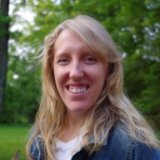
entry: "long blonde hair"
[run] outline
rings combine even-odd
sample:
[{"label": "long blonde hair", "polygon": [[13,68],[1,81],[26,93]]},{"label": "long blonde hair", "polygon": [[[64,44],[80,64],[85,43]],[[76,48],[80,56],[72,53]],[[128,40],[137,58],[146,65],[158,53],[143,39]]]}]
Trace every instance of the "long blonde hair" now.
[{"label": "long blonde hair", "polygon": [[[58,25],[56,29],[45,38],[43,54],[42,61],[42,96],[40,105],[39,110],[37,114],[34,127],[33,132],[28,142],[27,149],[28,149],[37,135],[41,135],[45,148],[47,159],[54,159],[54,143],[55,138],[60,130],[62,126],[65,115],[65,107],[60,97],[56,88],[54,77],[53,61],[54,57],[54,45],[56,40],[62,31],[66,29],[70,30],[80,37],[83,42],[90,48],[101,58],[107,63],[109,64],[109,73],[108,77],[106,81],[100,97],[93,109],[89,114],[84,124],[85,131],[84,140],[84,146],[86,146],[90,153],[95,150],[99,149],[107,138],[110,131],[117,122],[121,122],[130,136],[139,141],[152,146],[158,146],[159,142],[155,137],[152,130],[144,119],[135,108],[130,101],[124,94],[123,87],[123,71],[122,58],[117,49],[114,43],[109,35],[105,29],[94,19],[90,17],[84,15],[80,15],[72,19],[67,20]],[[94,137],[95,145],[89,147],[88,143],[88,139],[91,134]]]}]

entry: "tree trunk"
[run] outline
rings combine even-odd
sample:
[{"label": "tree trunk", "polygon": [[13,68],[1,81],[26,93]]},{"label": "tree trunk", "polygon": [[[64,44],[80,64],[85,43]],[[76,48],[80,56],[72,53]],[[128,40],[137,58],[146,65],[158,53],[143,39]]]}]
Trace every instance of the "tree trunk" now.
[{"label": "tree trunk", "polygon": [[8,16],[9,8],[9,0],[0,0],[0,113],[1,113],[3,108],[2,105],[3,105],[4,93],[6,81],[7,73],[8,56],[8,48],[9,32],[9,20]]}]

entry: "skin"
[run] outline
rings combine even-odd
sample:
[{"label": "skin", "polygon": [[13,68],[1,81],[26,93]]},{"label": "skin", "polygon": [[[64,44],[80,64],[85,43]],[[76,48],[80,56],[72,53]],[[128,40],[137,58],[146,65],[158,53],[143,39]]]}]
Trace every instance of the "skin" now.
[{"label": "skin", "polygon": [[79,37],[69,30],[63,30],[60,34],[55,43],[54,52],[53,68],[56,86],[60,96],[64,103],[67,109],[67,115],[72,123],[74,122],[74,124],[80,120],[85,119],[89,110],[94,106],[100,95],[106,79],[108,71],[108,65],[103,63],[93,52],[93,51],[84,44]]}]

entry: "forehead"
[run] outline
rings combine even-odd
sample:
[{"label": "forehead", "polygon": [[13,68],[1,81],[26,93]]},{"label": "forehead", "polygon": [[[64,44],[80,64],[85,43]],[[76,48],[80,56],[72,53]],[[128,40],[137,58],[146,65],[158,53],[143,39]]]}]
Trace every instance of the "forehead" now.
[{"label": "forehead", "polygon": [[63,29],[57,38],[56,42],[62,40],[66,40],[66,38],[70,38],[70,37],[81,40],[79,36],[75,33],[72,31],[68,29],[64,29],[64,31]]},{"label": "forehead", "polygon": [[93,42],[93,40],[88,40],[86,39],[88,38],[84,37],[88,35],[84,35],[80,37],[80,35],[78,35],[72,31],[68,29],[66,29],[62,31],[57,38],[54,45],[54,56],[69,52],[72,50],[74,53],[74,50],[77,51],[77,49],[80,50],[85,53],[90,53],[94,54],[105,63],[106,61],[106,55],[105,57],[103,53],[102,54],[99,48],[101,47],[99,45],[97,48],[97,43]]},{"label": "forehead", "polygon": [[88,47],[87,46],[81,38],[73,32],[69,30],[65,29],[67,30],[63,30],[60,34],[55,42],[54,49],[55,52],[59,52],[63,50],[71,48],[72,49],[77,49],[80,48],[78,49],[88,50],[92,50]]}]

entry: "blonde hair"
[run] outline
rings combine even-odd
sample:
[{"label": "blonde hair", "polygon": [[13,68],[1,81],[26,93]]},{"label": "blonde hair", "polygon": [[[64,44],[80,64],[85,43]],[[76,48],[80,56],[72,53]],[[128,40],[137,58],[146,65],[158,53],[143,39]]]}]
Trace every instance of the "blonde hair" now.
[{"label": "blonde hair", "polygon": [[[84,124],[85,131],[84,140],[84,144],[91,154],[95,150],[99,149],[107,138],[111,129],[115,126],[117,122],[124,124],[123,126],[127,133],[136,140],[152,146],[158,146],[159,142],[155,137],[153,132],[151,128],[144,119],[135,108],[130,101],[124,94],[123,89],[123,71],[122,58],[119,53],[114,43],[109,35],[105,29],[94,19],[90,17],[84,15],[80,15],[72,19],[67,20],[62,23],[51,33],[46,37],[44,47],[42,61],[42,96],[40,106],[36,118],[33,132],[29,141],[28,142],[27,151],[30,146],[37,135],[41,135],[45,148],[47,159],[54,159],[54,151],[53,146],[55,138],[59,132],[62,126],[65,115],[65,107],[57,91],[54,79],[53,61],[54,55],[54,45],[56,40],[62,31],[67,29],[73,32],[80,37],[83,42],[90,48],[101,58],[107,63],[109,64],[109,73],[108,77],[106,81],[100,97],[92,111],[89,114]],[[93,146],[89,146],[88,138],[92,135],[95,142]]]}]

